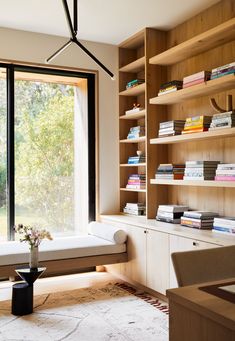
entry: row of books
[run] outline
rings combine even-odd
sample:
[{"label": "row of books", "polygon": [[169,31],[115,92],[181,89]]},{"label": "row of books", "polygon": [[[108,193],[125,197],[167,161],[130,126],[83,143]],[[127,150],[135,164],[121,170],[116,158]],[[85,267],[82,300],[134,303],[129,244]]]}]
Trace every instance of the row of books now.
[{"label": "row of books", "polygon": [[125,207],[123,208],[123,212],[127,214],[138,216],[141,216],[146,214],[146,206],[145,204],[140,202],[141,203],[126,203]]},{"label": "row of books", "polygon": [[143,79],[136,79],[129,81],[126,85],[126,89],[129,89],[139,85],[145,82],[145,80]]},{"label": "row of books", "polygon": [[234,163],[232,164],[218,164],[216,171],[215,180],[218,181],[235,181],[235,165]]},{"label": "row of books", "polygon": [[142,173],[143,174],[133,174],[129,175],[128,180],[128,182],[126,186],[127,189],[146,189],[146,175]]},{"label": "row of books", "polygon": [[221,161],[206,161],[198,160],[196,161],[186,161],[185,168],[185,170],[183,180],[214,180],[216,172],[217,167],[220,162]]},{"label": "row of books", "polygon": [[146,159],[145,155],[144,154],[140,154],[142,155],[132,156],[128,157],[128,164],[134,164],[145,163]]},{"label": "row of books", "polygon": [[190,133],[207,131],[209,129],[211,121],[211,116],[207,116],[201,115],[203,116],[197,116],[186,118],[185,124],[184,125],[184,129],[182,130],[182,134],[186,134]]},{"label": "row of books", "polygon": [[158,94],[158,96],[159,96],[182,89],[183,88],[187,88],[204,82],[210,80],[224,76],[230,74],[235,73],[235,62],[231,62],[233,63],[226,64],[222,66],[212,69],[212,71],[203,71],[205,70],[187,76],[183,78],[183,81],[179,80],[173,80],[169,82],[161,84]]},{"label": "row of books", "polygon": [[133,106],[133,108],[126,111],[125,110],[125,115],[128,115],[140,112],[141,111],[145,109],[139,105],[141,104],[138,104],[134,103]]},{"label": "row of books", "polygon": [[143,126],[138,126],[134,127],[131,127],[128,134],[127,139],[134,139],[145,136],[145,127]]},{"label": "row of books", "polygon": [[221,77],[235,72],[235,62],[231,62],[233,63],[226,64],[213,69],[212,70],[210,79],[213,79]]},{"label": "row of books", "polygon": [[231,128],[235,126],[235,112],[231,111],[226,112],[217,114],[214,114],[212,118],[209,130],[215,130],[227,128]]},{"label": "row of books", "polygon": [[180,89],[182,89],[183,83],[183,81],[178,80],[174,80],[169,82],[161,84],[158,94],[158,96],[159,96],[176,91]]},{"label": "row of books", "polygon": [[211,230],[218,232],[229,234],[235,234],[235,217],[219,217],[218,213],[207,211],[195,211],[189,210],[189,206],[179,205],[159,205],[156,218],[159,222],[160,221],[177,224],[179,223],[183,226],[200,229]]},{"label": "row of books", "polygon": [[186,134],[207,131],[211,131],[223,128],[230,128],[235,127],[235,111],[229,111],[222,113],[212,115],[214,116],[209,116],[203,115],[186,118],[186,120],[175,120],[163,122],[160,123],[159,128],[158,136],[160,137],[173,136],[182,134]]},{"label": "row of books", "polygon": [[172,180],[177,179],[183,179],[184,175],[185,165],[183,164],[160,164],[157,169],[155,176],[155,179],[161,179],[159,180],[166,179]]},{"label": "row of books", "polygon": [[181,180],[204,180],[227,181],[235,181],[235,163],[228,164],[220,163],[220,161],[212,161],[196,160],[191,161],[186,161],[185,164],[160,164],[157,169],[155,175],[155,179]]},{"label": "row of books", "polygon": [[196,73],[183,78],[183,88],[185,88],[198,84],[202,83],[210,79],[211,73],[210,71],[203,71]]}]

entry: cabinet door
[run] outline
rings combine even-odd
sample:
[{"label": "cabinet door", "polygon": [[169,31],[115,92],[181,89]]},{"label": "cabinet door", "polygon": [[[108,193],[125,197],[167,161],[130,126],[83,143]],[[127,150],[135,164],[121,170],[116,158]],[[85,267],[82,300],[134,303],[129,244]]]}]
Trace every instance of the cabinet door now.
[{"label": "cabinet door", "polygon": [[123,275],[130,279],[143,285],[146,285],[146,229],[134,226],[126,225],[125,229],[128,235],[127,245],[128,259],[128,263],[123,263]]},{"label": "cabinet door", "polygon": [[187,251],[199,249],[213,248],[219,246],[219,245],[214,244],[200,241],[188,238],[181,237],[173,235],[171,235],[170,238],[170,251],[169,255],[170,271],[170,288],[173,288],[178,287],[177,281],[173,265],[171,258],[171,254],[174,252]]},{"label": "cabinet door", "polygon": [[147,284],[146,286],[156,291],[165,295],[165,291],[169,286],[169,236],[168,234],[151,230],[147,230]]},{"label": "cabinet door", "polygon": [[107,267],[108,271],[109,271],[115,275],[120,275],[125,277],[123,278],[127,280],[129,279],[133,281],[137,282],[143,285],[146,285],[146,229],[142,227],[138,227],[133,225],[129,225],[124,223],[102,219],[101,221],[110,225],[118,227],[126,231],[128,236],[127,240],[127,244],[128,262],[119,264],[109,265]]}]

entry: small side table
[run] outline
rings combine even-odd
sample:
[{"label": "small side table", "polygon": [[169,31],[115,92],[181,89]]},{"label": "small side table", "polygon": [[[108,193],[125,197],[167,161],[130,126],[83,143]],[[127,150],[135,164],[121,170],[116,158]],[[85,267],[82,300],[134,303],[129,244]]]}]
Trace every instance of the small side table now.
[{"label": "small side table", "polygon": [[18,275],[25,281],[23,282],[17,283],[13,285],[12,294],[12,314],[15,315],[20,316],[30,314],[33,312],[33,285],[36,280],[41,276],[46,269],[46,267],[41,267],[39,268],[33,269],[27,268],[17,269],[15,270]]}]

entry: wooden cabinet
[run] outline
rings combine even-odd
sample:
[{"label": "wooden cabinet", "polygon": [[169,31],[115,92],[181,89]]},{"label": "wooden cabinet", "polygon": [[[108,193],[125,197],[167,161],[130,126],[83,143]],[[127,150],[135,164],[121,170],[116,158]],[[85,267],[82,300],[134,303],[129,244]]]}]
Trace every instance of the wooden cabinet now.
[{"label": "wooden cabinet", "polygon": [[147,259],[146,282],[146,286],[156,291],[165,295],[165,291],[169,286],[169,234],[151,230],[146,230],[147,242]]},{"label": "wooden cabinet", "polygon": [[169,281],[169,287],[171,288],[178,287],[174,269],[171,258],[171,254],[175,252],[186,251],[188,251],[200,249],[204,249],[217,247],[221,246],[216,244],[200,241],[195,239],[191,239],[173,235],[170,235],[169,238],[169,276],[170,274]]}]

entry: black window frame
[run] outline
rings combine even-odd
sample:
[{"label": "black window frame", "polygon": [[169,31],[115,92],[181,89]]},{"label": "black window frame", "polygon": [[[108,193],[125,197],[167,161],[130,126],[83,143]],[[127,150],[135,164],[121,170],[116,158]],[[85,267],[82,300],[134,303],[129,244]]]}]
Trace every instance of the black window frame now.
[{"label": "black window frame", "polygon": [[87,80],[87,88],[88,94],[87,98],[88,116],[88,221],[93,221],[96,217],[96,101],[95,96],[96,74],[80,71],[72,71],[66,70],[15,64],[0,63],[0,67],[6,69],[7,95],[7,204],[7,219],[7,226],[8,240],[14,240],[15,210],[15,161],[14,138],[14,133],[15,127],[14,123],[15,113],[15,82],[14,75],[16,71],[54,75],[83,78]]}]

